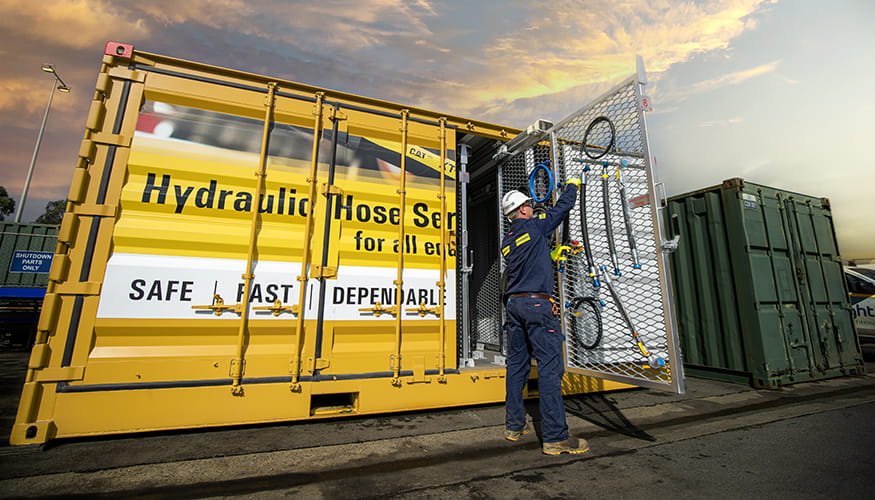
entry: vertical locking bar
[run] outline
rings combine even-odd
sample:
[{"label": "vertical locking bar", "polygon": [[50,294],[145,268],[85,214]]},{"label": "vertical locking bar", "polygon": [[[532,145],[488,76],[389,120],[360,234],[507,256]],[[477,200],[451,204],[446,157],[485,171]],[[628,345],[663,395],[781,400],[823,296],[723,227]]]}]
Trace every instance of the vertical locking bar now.
[{"label": "vertical locking bar", "polygon": [[255,173],[256,181],[256,188],[254,196],[256,202],[253,208],[248,245],[246,269],[241,276],[244,281],[243,296],[242,303],[237,306],[241,321],[239,328],[235,356],[231,363],[230,372],[232,380],[232,393],[236,395],[243,395],[243,389],[241,385],[244,363],[244,347],[248,333],[250,288],[254,277],[253,269],[260,214],[259,209],[259,202],[264,192],[270,133],[272,128],[273,112],[275,105],[276,82],[268,82],[268,93],[265,99],[265,113],[258,169]]},{"label": "vertical locking bar", "polygon": [[[331,151],[325,192],[326,204],[323,233],[321,269],[325,270],[329,262],[329,248],[331,241],[331,227],[333,196],[330,189],[334,184],[336,170],[339,126],[339,106],[335,105],[329,108],[329,118],[332,123]],[[317,315],[316,338],[314,353],[314,361],[322,358],[322,347],[324,331],[325,307],[325,301],[327,289],[326,278],[323,272],[319,274],[320,286]]]},{"label": "vertical locking bar", "polygon": [[439,118],[440,128],[440,194],[439,192],[441,229],[440,236],[440,273],[437,285],[439,289],[439,329],[440,339],[439,382],[445,382],[446,352],[446,343],[445,294],[447,267],[448,245],[448,234],[446,190],[446,154],[447,144],[446,129],[447,117]]},{"label": "vertical locking bar", "polygon": [[470,321],[471,313],[469,305],[473,303],[470,297],[470,282],[473,269],[471,265],[468,236],[468,218],[467,187],[469,180],[467,167],[469,146],[463,143],[459,145],[459,154],[457,162],[458,190],[456,198],[462,202],[457,204],[459,214],[457,221],[458,232],[456,249],[457,259],[461,259],[461,263],[458,267],[460,273],[456,278],[461,280],[461,301],[457,303],[462,305],[457,312],[457,323],[461,321],[461,344],[460,351],[461,359],[465,366],[469,366],[469,360],[473,361],[471,353],[471,328]]},{"label": "vertical locking bar", "polygon": [[309,185],[305,228],[302,254],[301,259],[301,273],[298,277],[299,285],[298,315],[296,325],[296,339],[294,356],[291,369],[291,384],[290,389],[295,392],[301,391],[300,380],[304,328],[306,288],[310,263],[311,240],[314,224],[315,207],[317,196],[319,143],[321,139],[323,123],[323,112],[324,92],[317,92],[314,113],[313,140],[310,172],[307,181]]},{"label": "vertical locking bar", "polygon": [[[799,222],[800,214],[797,203],[792,194],[787,196],[783,203],[785,210],[785,220],[788,227],[786,231],[789,237],[788,254],[791,258],[791,262],[796,271],[796,285],[799,291],[798,300],[799,311],[804,338],[807,345],[806,352],[809,360],[808,373],[813,374],[819,364],[814,348],[817,334],[816,313],[811,295],[811,279],[808,275],[808,270],[805,263],[806,258],[804,237]],[[760,212],[764,209],[760,204]],[[758,194],[762,197],[762,190]]]},{"label": "vertical locking bar", "polygon": [[395,348],[393,358],[393,385],[400,385],[402,326],[403,278],[405,245],[406,185],[406,164],[408,133],[408,124],[409,110],[405,109],[401,111],[401,130],[400,182],[398,191],[399,197],[399,212],[400,216],[399,225],[398,250],[397,279],[393,282],[396,286],[395,314]]}]

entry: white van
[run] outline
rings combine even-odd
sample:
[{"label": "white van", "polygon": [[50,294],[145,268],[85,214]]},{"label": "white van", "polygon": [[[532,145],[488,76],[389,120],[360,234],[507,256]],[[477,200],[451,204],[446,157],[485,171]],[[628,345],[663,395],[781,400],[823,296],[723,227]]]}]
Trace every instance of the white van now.
[{"label": "white van", "polygon": [[867,267],[846,267],[845,272],[856,329],[861,342],[875,342],[875,269]]}]

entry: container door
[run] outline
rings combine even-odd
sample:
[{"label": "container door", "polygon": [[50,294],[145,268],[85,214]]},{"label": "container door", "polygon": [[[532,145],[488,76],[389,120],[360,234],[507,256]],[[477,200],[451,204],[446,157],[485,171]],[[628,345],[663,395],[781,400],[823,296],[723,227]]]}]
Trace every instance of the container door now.
[{"label": "container door", "polygon": [[[103,344],[117,331],[150,331],[139,339],[159,343],[163,331],[181,343],[185,333],[201,329],[210,334],[186,342],[205,344],[186,356],[207,357],[221,353],[228,367],[219,362],[213,378],[227,375],[235,392],[247,385],[289,380],[292,391],[302,391],[302,382],[338,379],[442,375],[447,367],[444,353],[456,351],[445,332],[454,332],[454,275],[447,270],[455,268],[451,242],[454,172],[447,126],[439,121],[427,121],[400,111],[397,115],[375,113],[317,97],[310,102],[279,93],[267,95],[263,120],[147,99],[140,117],[124,189],[122,216],[116,226],[98,318],[119,319],[97,342],[96,352],[104,353]],[[188,369],[187,384],[206,375]],[[116,348],[102,355],[116,362],[121,351]]]},{"label": "container door", "polygon": [[[566,368],[570,372],[668,391],[683,392],[683,375],[677,340],[668,280],[666,254],[660,224],[661,200],[657,197],[644,116],[649,104],[642,91],[644,83],[643,69],[636,75],[552,127],[545,136],[546,140],[507,160],[501,167],[501,192],[520,188],[529,190],[533,198],[545,209],[555,201],[566,179],[573,177],[582,179],[581,195],[566,224],[555,236],[557,280],[554,297],[560,305],[566,341]],[[502,233],[508,223],[502,220]]]},{"label": "container door", "polygon": [[151,73],[148,85],[136,85],[123,124],[130,145],[107,161],[113,169],[112,210],[104,210],[112,225],[103,230],[94,229],[78,239],[94,242],[102,253],[92,259],[103,280],[94,296],[94,312],[72,305],[63,362],[88,365],[83,377],[62,386],[60,391],[135,390],[157,381],[167,388],[230,386],[233,393],[242,396],[247,387],[288,382],[293,391],[303,391],[302,382],[358,378],[442,375],[447,367],[445,352],[454,352],[454,301],[452,239],[454,192],[453,148],[445,122],[399,112],[378,112],[324,98],[323,94],[299,95],[275,84],[214,87],[213,83]]},{"label": "container door", "polygon": [[[181,82],[156,80],[154,91],[147,87],[137,119],[120,196],[121,211],[112,233],[112,244],[96,316],[95,334],[84,385],[113,384],[124,388],[135,382],[116,369],[120,360],[139,370],[137,378],[165,380],[168,387],[228,384],[234,394],[242,395],[246,386],[291,378],[307,370],[302,363],[313,359],[314,340],[312,324],[316,308],[306,299],[317,272],[315,257],[321,255],[324,204],[320,191],[325,168],[324,133],[328,113],[318,97],[315,104],[286,96],[272,83],[260,89],[225,90],[224,101],[194,101],[176,90]],[[216,89],[201,83],[193,95],[208,95]]]},{"label": "container door", "polygon": [[313,316],[318,320],[314,354],[316,361],[311,380],[382,378],[394,384],[439,381],[449,369],[456,369],[455,350],[455,172],[453,135],[443,120],[427,120],[403,110],[397,114],[375,113],[337,106],[332,126],[338,132],[328,131],[324,142],[335,157],[330,163],[324,238],[320,263],[327,271],[314,288],[313,301],[319,305]]},{"label": "container door", "polygon": [[794,262],[803,318],[801,326],[807,338],[808,367],[812,378],[822,378],[826,375],[835,375],[859,366],[859,351],[852,327],[843,280],[843,273],[833,230],[829,205],[823,200],[788,195],[783,201],[787,227],[793,244],[791,258]]},{"label": "container door", "polygon": [[[45,298],[11,441],[17,444],[44,442],[54,437],[304,419],[335,413],[371,413],[494,400],[501,386],[490,380],[488,394],[440,390],[457,374],[455,321],[455,136],[457,127],[495,140],[509,134],[500,126],[295,83],[137,51],[132,46],[111,42],[106,46],[48,278]],[[397,397],[399,387],[410,387],[403,397]]]}]

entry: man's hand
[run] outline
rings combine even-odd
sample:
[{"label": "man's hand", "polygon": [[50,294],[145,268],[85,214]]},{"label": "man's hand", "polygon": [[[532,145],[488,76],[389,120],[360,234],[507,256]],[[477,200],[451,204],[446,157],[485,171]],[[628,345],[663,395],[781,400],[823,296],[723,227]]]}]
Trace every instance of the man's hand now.
[{"label": "man's hand", "polygon": [[555,261],[559,260],[563,261],[567,259],[564,252],[572,250],[570,246],[561,245],[554,248],[550,253],[551,259]]},{"label": "man's hand", "polygon": [[579,189],[581,185],[581,179],[577,178],[571,178],[567,180],[566,185],[574,185]]}]

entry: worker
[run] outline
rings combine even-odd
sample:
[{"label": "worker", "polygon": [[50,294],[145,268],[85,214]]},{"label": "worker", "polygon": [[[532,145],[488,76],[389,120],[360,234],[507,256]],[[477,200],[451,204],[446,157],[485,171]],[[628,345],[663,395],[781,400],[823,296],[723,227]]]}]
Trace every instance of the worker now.
[{"label": "worker", "polygon": [[563,345],[564,339],[558,319],[558,308],[551,298],[554,281],[554,269],[550,254],[551,235],[568,215],[581,184],[580,179],[569,179],[565,189],[553,208],[535,218],[531,200],[524,193],[514,190],[504,194],[502,201],[502,211],[511,221],[510,228],[502,240],[501,251],[506,263],[506,284],[504,295],[506,302],[508,342],[506,385],[506,418],[505,439],[515,442],[532,430],[527,421],[523,401],[523,390],[528,381],[533,354],[537,364],[539,403],[542,425],[543,453],[550,455],[585,453],[589,448],[586,440],[569,437],[561,388],[561,382],[564,374]]}]

